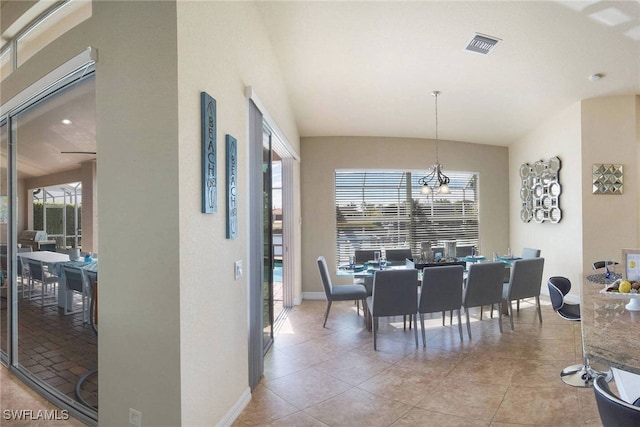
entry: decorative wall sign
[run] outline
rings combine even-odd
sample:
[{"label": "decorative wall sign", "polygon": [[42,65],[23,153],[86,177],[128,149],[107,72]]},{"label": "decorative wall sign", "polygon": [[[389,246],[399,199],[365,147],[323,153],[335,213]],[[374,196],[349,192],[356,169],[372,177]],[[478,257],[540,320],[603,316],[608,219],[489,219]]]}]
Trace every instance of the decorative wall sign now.
[{"label": "decorative wall sign", "polygon": [[227,216],[226,223],[226,237],[231,240],[237,236],[238,228],[238,207],[237,202],[238,198],[237,191],[237,179],[238,175],[237,168],[237,141],[232,135],[226,135],[226,189],[227,203],[226,212]]},{"label": "decorative wall sign", "polygon": [[561,165],[559,157],[552,157],[548,162],[538,161],[531,165],[527,163],[523,164],[520,168],[521,183],[522,183],[520,194],[522,202],[521,215],[522,222],[529,222],[533,219],[535,222],[540,223],[547,221],[554,223],[558,223],[562,217],[562,212],[559,205],[559,198],[562,190],[559,181],[559,172]]},{"label": "decorative wall sign", "polygon": [[592,168],[593,185],[592,190],[593,194],[611,194],[622,195],[624,190],[623,185],[623,165],[611,164],[594,164]]},{"label": "decorative wall sign", "polygon": [[201,92],[201,129],[202,151],[202,213],[213,213],[217,211],[217,180],[216,157],[217,128],[216,123],[216,101],[209,95],[205,92]]}]

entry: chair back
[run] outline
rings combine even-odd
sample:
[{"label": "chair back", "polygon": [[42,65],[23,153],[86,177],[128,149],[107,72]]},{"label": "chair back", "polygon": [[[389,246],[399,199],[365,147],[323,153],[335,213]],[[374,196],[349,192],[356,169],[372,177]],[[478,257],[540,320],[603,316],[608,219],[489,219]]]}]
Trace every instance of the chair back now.
[{"label": "chair back", "polygon": [[43,281],[44,281],[44,275],[42,263],[41,261],[34,260],[28,259],[27,261],[29,272],[30,277],[31,277],[36,280]]},{"label": "chair back", "polygon": [[521,258],[526,259],[536,258],[540,257],[541,253],[541,249],[529,248],[523,248],[522,251]]},{"label": "chair back", "polygon": [[596,401],[601,421],[604,427],[613,427],[640,426],[640,407],[636,406],[638,404],[630,404],[622,400],[613,393],[608,386],[605,375],[599,375],[593,382]]},{"label": "chair back", "polygon": [[515,261],[512,266],[507,296],[509,301],[537,296],[540,296],[540,291],[543,273],[544,262],[544,258],[529,258]]},{"label": "chair back", "polygon": [[323,256],[318,256],[317,262],[324,289],[327,300],[331,302],[332,290],[332,285],[326,261]]},{"label": "chair back", "polygon": [[[95,286],[97,283],[98,272],[87,270],[85,272],[85,276],[87,280],[88,288],[88,292],[90,296],[89,321],[92,329],[96,335],[98,334],[97,325],[96,326],[97,316],[97,307],[96,308],[97,300],[96,302],[97,295],[97,289]],[[95,288],[96,292],[93,292]]]},{"label": "chair back", "polygon": [[566,277],[558,276],[554,276],[549,278],[548,282],[548,286],[549,294],[553,309],[557,312],[559,310],[563,307],[564,303],[564,296],[570,291],[571,287],[571,282]]},{"label": "chair back", "polygon": [[373,283],[372,306],[372,316],[391,316],[409,314],[415,314],[417,311],[417,299],[418,271],[414,269],[407,269],[405,270],[396,270],[376,271],[374,277]]},{"label": "chair back", "polygon": [[592,266],[593,270],[595,270],[606,267],[604,266],[606,265],[618,265],[618,262],[610,261],[595,261]]},{"label": "chair back", "polygon": [[469,268],[466,287],[463,292],[463,306],[468,307],[473,307],[483,305],[489,305],[501,302],[504,276],[504,263],[500,262],[488,262],[482,263],[472,264]]},{"label": "chair back", "polygon": [[411,259],[412,257],[411,248],[397,248],[395,249],[385,249],[385,256],[388,262],[404,262],[406,258]]},{"label": "chair back", "polygon": [[79,292],[82,292],[84,287],[84,275],[83,270],[79,268],[66,265],[63,266],[64,275],[67,289]]},{"label": "chair back", "polygon": [[355,261],[356,263],[361,264],[370,261],[374,260],[374,256],[375,250],[356,250],[354,251]]},{"label": "chair back", "polygon": [[464,269],[462,266],[456,265],[454,266],[430,267],[423,269],[423,274],[418,309],[418,313],[429,313],[457,309],[461,308],[462,300],[462,289]]}]

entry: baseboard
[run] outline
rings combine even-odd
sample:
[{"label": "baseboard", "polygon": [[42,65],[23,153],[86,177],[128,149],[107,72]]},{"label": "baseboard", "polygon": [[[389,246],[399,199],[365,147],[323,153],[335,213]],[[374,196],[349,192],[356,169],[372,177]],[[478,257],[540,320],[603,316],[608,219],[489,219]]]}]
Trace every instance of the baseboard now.
[{"label": "baseboard", "polygon": [[233,407],[228,411],[224,418],[219,421],[216,425],[218,427],[230,427],[233,423],[240,415],[249,403],[251,400],[251,391],[249,387],[247,387]]},{"label": "baseboard", "polygon": [[305,300],[326,300],[326,296],[324,292],[303,292],[302,295],[302,299]]}]

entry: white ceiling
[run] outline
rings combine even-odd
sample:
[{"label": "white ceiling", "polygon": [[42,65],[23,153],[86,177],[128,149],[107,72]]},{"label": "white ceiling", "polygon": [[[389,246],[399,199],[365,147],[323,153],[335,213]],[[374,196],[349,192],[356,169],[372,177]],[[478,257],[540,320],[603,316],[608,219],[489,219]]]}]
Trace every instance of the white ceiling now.
[{"label": "white ceiling", "polygon": [[[431,91],[440,90],[443,94],[438,98],[439,138],[506,146],[529,132],[547,118],[584,99],[611,95],[640,94],[640,0],[626,1],[498,1],[460,1],[316,2],[256,2],[278,59],[301,136],[384,136],[430,138],[435,136],[435,108]],[[464,48],[476,32],[502,39],[490,55],[467,52]],[[595,72],[605,76],[594,83],[588,79]]]}]

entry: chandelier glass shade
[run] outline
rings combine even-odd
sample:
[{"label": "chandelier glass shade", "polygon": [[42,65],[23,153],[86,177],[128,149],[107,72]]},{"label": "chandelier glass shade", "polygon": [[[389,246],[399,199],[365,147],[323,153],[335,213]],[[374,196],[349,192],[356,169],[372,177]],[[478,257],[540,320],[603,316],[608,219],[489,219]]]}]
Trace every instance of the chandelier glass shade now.
[{"label": "chandelier glass shade", "polygon": [[438,157],[439,140],[438,137],[438,97],[441,93],[438,91],[433,91],[432,95],[435,99],[435,104],[436,154],[436,163],[432,165],[431,170],[423,177],[418,180],[418,183],[422,185],[421,194],[430,194],[434,192],[441,194],[449,194],[450,192],[449,184],[450,180],[442,171],[443,167],[440,163]]}]

